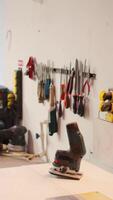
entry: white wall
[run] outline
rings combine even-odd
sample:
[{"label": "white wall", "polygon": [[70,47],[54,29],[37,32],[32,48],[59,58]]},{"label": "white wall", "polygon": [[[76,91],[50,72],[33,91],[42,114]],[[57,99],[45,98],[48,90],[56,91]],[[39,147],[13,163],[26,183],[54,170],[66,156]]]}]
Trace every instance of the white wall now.
[{"label": "white wall", "polygon": [[[113,85],[112,70],[112,65],[113,43],[112,37],[113,33],[113,0],[35,0],[19,0],[21,1],[13,0],[5,0],[5,15],[6,19],[5,26],[5,32],[10,31],[12,34],[12,38],[5,41],[6,52],[7,56],[6,65],[6,84],[10,87],[12,87],[12,76],[13,70],[17,68],[17,63],[18,59],[23,59],[25,65],[30,55],[37,58],[37,61],[47,62],[48,59],[54,61],[56,67],[61,67],[65,64],[69,64],[70,60],[74,63],[75,57],[84,61],[86,57],[91,67],[91,71],[96,73],[97,77],[92,88],[89,102],[90,108],[90,115],[88,119],[81,118],[75,115],[69,110],[66,111],[66,116],[65,120],[62,120],[61,129],[61,135],[60,140],[57,134],[49,138],[49,156],[51,160],[53,160],[56,149],[61,148],[67,149],[68,144],[65,126],[68,122],[77,121],[80,129],[84,137],[87,149],[87,153],[86,158],[91,161],[94,160],[98,161],[101,160],[104,166],[104,167],[112,169],[113,162],[113,158],[111,154],[112,144],[108,142],[110,136],[109,133],[112,125],[106,123],[101,121],[97,123],[98,103],[98,94],[101,89],[107,89]],[[40,151],[40,141],[35,139],[35,133],[40,131],[39,123],[42,121],[47,119],[48,113],[48,102],[44,105],[39,104],[37,98],[37,82],[31,80],[24,76],[23,92],[24,90],[23,99],[23,103],[24,113],[23,124],[31,130],[34,140],[34,146],[35,152]],[[98,143],[103,139],[103,143],[111,145],[108,151],[106,151],[106,145],[101,147],[101,142],[98,147]],[[103,153],[103,149],[104,147],[104,156]],[[93,154],[89,153],[93,151]],[[109,154],[109,160],[107,159]]]},{"label": "white wall", "polygon": [[4,78],[5,70],[5,56],[4,49],[5,51],[4,47],[5,39],[4,24],[5,21],[4,16],[4,1],[2,0],[0,2],[0,85],[3,85],[4,84],[4,80],[5,76]]}]

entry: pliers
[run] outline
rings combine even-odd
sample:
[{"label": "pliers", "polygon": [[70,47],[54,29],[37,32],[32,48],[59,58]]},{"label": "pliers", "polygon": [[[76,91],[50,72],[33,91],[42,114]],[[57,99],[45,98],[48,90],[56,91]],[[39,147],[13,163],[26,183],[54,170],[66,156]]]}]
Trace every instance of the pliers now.
[{"label": "pliers", "polygon": [[85,62],[84,71],[84,75],[82,75],[87,77],[87,78],[84,83],[82,88],[82,92],[85,93],[85,90],[87,89],[85,89],[87,85],[88,93],[89,96],[90,92],[90,66],[87,73],[86,70],[86,60]]}]

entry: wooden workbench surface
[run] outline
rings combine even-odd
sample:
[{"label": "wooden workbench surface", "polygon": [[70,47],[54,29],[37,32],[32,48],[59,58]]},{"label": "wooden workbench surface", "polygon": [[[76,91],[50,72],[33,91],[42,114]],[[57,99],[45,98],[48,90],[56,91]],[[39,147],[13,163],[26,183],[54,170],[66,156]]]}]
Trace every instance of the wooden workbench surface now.
[{"label": "wooden workbench surface", "polygon": [[113,199],[113,174],[103,170],[96,166],[87,162],[87,161],[82,160],[81,167],[81,171],[84,174],[80,181],[75,180],[71,180],[67,179],[59,178],[48,173],[49,169],[51,166],[51,164],[37,164],[17,167],[7,168],[1,168],[0,171],[0,199],[3,200],[44,200],[51,197],[66,195],[70,195],[82,193],[87,192],[97,191],[102,193],[112,199]]}]

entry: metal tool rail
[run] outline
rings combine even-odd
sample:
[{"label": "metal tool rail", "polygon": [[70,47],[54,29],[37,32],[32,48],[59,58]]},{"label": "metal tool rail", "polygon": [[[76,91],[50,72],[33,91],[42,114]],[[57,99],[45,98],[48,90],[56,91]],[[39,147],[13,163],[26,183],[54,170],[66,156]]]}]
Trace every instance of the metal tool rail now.
[{"label": "metal tool rail", "polygon": [[[70,71],[70,69],[58,68],[50,68],[52,67],[48,68],[53,72],[57,73],[61,73],[62,72],[64,74],[70,74],[71,71],[75,69],[73,67]],[[96,78],[96,74],[95,73],[91,73],[83,72],[83,76],[86,77],[87,77],[89,73],[89,78],[97,79]]]}]

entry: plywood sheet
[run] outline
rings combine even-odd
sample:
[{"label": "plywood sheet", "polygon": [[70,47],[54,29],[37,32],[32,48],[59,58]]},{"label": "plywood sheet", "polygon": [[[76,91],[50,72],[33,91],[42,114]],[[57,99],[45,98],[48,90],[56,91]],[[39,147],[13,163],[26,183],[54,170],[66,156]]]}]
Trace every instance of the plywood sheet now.
[{"label": "plywood sheet", "polygon": [[81,200],[83,199],[84,200],[111,200],[111,198],[109,198],[103,194],[98,192],[87,192],[89,193],[84,193],[79,195],[81,198]]},{"label": "plywood sheet", "polygon": [[112,199],[99,192],[89,192],[87,193],[83,193],[76,195],[63,196],[50,198],[46,200],[112,200]]}]

